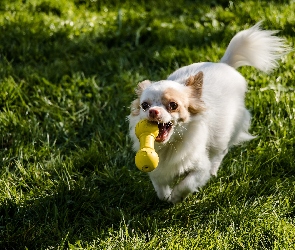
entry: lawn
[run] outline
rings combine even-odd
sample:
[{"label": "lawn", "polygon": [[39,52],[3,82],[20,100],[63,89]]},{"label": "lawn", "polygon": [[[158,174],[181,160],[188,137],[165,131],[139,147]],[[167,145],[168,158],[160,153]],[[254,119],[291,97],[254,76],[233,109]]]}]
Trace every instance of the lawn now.
[{"label": "lawn", "polygon": [[136,169],[126,117],[129,113],[129,106],[134,97],[134,88],[139,81],[164,79],[177,68],[196,62],[205,61],[219,62],[231,38],[239,31],[250,27],[262,19],[264,29],[278,30],[280,36],[285,38],[289,46],[294,47],[295,39],[295,1],[212,1],[174,0],[170,1],[94,0],[0,0],[0,245],[2,249],[295,249],[295,151],[294,147],[295,133],[295,56],[294,51],[282,57],[279,68],[268,75],[248,66],[238,69],[248,81],[249,90],[246,99],[247,106],[253,115],[251,133],[257,136],[253,141],[231,149],[224,161],[218,175],[196,194],[175,206],[158,200],[148,176]]}]

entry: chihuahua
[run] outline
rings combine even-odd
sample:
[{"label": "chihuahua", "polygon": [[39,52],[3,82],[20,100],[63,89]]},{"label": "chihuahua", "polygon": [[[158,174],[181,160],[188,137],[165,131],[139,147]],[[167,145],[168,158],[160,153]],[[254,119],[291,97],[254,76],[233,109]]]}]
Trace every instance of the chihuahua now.
[{"label": "chihuahua", "polygon": [[261,22],[251,28],[237,33],[229,43],[224,55],[218,63],[207,62],[195,63],[181,68],[172,73],[166,80],[153,82],[146,80],[138,84],[135,90],[137,98],[131,103],[131,113],[128,117],[129,122],[130,136],[133,142],[133,148],[136,152],[139,148],[139,142],[135,134],[135,126],[140,120],[145,119],[158,124],[159,133],[155,140],[155,148],[159,156],[159,164],[156,169],[148,173],[159,198],[175,204],[186,198],[190,193],[194,193],[208,181],[211,175],[216,176],[222,160],[231,146],[240,144],[255,138],[248,132],[251,116],[244,103],[247,84],[245,79],[236,69],[241,66],[247,65],[252,66],[264,72],[270,72],[277,67],[279,58],[287,52],[287,47],[283,39],[275,36],[276,31],[261,30]]}]

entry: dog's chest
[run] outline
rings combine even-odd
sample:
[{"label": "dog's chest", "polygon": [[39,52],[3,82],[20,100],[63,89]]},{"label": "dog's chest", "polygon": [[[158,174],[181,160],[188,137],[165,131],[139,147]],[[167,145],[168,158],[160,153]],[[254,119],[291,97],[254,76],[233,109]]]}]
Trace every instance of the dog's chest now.
[{"label": "dog's chest", "polygon": [[173,172],[175,176],[176,175],[180,175],[191,170],[194,166],[193,167],[194,163],[193,161],[194,157],[194,153],[192,150],[188,150],[185,148],[186,144],[182,142],[177,141],[175,142],[171,142],[166,144],[159,148],[157,152],[158,152],[159,158],[160,159],[159,166],[163,171],[168,172]]}]

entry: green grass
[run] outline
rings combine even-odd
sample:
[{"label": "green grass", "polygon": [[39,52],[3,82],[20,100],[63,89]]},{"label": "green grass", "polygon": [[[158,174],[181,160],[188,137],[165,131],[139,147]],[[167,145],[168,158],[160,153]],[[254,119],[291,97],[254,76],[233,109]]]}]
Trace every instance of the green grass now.
[{"label": "green grass", "polygon": [[147,176],[136,169],[126,119],[129,112],[129,104],[134,99],[133,89],[139,81],[146,79],[156,80],[163,79],[178,67],[201,61],[218,61],[222,56],[228,43],[235,33],[264,19],[264,28],[280,30],[280,36],[285,37],[289,45],[294,47],[295,37],[295,1],[197,1],[181,0],[177,1],[35,0],[1,0],[0,5],[0,244],[0,249],[235,249],[295,249],[295,242],[295,159],[294,141],[295,135],[294,52],[284,56],[279,68],[268,76],[250,67],[239,69],[249,83],[246,103],[253,116],[251,132],[258,137],[249,143],[232,149],[225,159],[217,178],[213,178],[200,192],[175,206],[159,201]]}]

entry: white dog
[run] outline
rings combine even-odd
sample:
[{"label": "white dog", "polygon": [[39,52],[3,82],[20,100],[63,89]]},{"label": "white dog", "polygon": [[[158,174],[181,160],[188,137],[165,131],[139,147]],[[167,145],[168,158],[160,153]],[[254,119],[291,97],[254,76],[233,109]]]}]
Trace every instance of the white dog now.
[{"label": "white dog", "polygon": [[245,107],[244,100],[247,84],[245,78],[234,69],[244,65],[249,65],[268,73],[277,66],[277,61],[287,50],[283,39],[275,36],[276,31],[269,31],[261,30],[259,23],[249,29],[242,31],[233,37],[224,55],[219,63],[203,62],[194,64],[180,68],[173,73],[165,80],[154,82],[147,80],[139,83],[136,89],[137,99],[131,103],[131,113],[128,117],[131,137],[135,151],[139,150],[139,142],[135,134],[135,126],[142,119],[147,119],[158,123],[160,133],[156,139],[155,148],[159,156],[160,161],[158,167],[149,174],[151,180],[159,198],[174,203],[180,202],[191,193],[195,192],[207,182],[211,175],[216,175],[222,160],[230,147],[252,139],[253,137],[248,131],[250,124],[250,113]]}]

